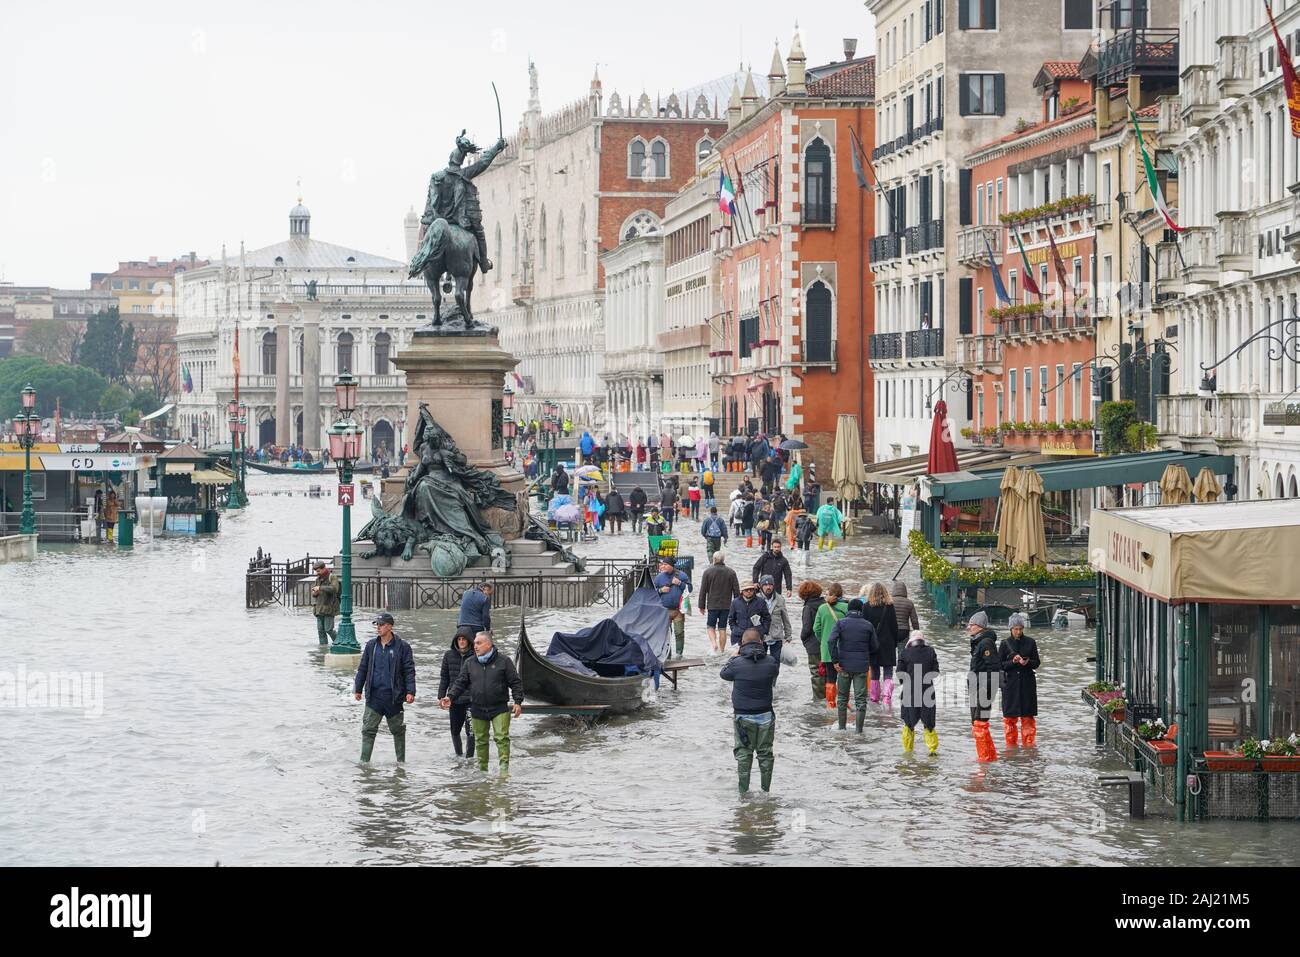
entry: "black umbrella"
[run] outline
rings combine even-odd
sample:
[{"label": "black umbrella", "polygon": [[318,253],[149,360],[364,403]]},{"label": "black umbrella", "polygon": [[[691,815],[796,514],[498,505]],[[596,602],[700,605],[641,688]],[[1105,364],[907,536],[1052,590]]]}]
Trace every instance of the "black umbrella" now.
[{"label": "black umbrella", "polygon": [[780,444],[779,449],[785,451],[797,451],[809,448],[808,444],[802,441],[795,439],[788,439]]}]

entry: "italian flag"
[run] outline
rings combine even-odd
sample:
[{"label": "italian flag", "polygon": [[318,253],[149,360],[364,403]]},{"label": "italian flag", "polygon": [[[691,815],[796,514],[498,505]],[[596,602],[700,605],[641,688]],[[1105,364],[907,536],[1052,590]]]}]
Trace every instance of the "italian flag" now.
[{"label": "italian flag", "polygon": [[721,211],[726,214],[733,216],[736,214],[735,193],[734,187],[725,171],[722,171],[720,179],[719,206]]},{"label": "italian flag", "polygon": [[1137,115],[1130,104],[1130,115],[1138,145],[1144,165],[1148,186],[1157,209],[1161,214],[1169,228],[1177,232],[1181,232],[1185,230],[1174,220],[1160,188],[1154,167],[1144,141],[1139,125]]}]

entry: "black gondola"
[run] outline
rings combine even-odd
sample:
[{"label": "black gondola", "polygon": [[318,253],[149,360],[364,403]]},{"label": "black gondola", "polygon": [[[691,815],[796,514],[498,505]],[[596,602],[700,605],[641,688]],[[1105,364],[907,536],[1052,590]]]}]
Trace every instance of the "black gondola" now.
[{"label": "black gondola", "polygon": [[[603,706],[607,713],[630,713],[643,707],[643,686],[662,671],[661,659],[668,653],[669,628],[667,611],[652,588],[638,588],[616,615],[573,634],[556,633],[546,656],[531,644],[525,624],[521,622],[518,650],[514,659],[523,684],[525,700],[560,706]],[[636,674],[627,674],[629,663],[637,669]]]},{"label": "black gondola", "polygon": [[263,473],[301,475],[299,474],[318,475],[323,472],[323,463],[318,461],[310,464],[286,465],[278,463],[260,462],[249,458],[245,463],[247,467]]}]

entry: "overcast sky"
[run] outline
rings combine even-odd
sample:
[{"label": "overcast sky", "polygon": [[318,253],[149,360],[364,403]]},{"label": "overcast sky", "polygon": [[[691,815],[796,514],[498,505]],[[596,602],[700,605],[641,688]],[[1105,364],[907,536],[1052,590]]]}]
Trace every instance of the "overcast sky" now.
[{"label": "overcast sky", "polygon": [[[630,5],[592,0],[463,3],[224,0],[219,3],[61,0],[57,3],[4,3],[0,15],[5,51],[0,68],[0,281],[84,288],[92,271],[111,271],[119,260],[219,255],[223,241],[233,256],[242,238],[252,248],[283,240],[300,177],[314,237],[403,260],[401,222],[409,206],[422,204],[428,175],[444,158],[462,125],[484,143],[496,137],[496,115],[489,80],[500,90],[507,133],[515,129],[528,99],[528,58],[537,62],[544,112],[585,95],[597,63],[606,92],[668,94],[724,75],[743,58],[765,75],[775,39],[788,54],[795,5],[769,0],[727,3],[672,0]],[[870,16],[861,0],[822,0],[801,6],[799,27],[810,65],[841,58],[842,38],[857,37],[861,54],[874,49]]]}]

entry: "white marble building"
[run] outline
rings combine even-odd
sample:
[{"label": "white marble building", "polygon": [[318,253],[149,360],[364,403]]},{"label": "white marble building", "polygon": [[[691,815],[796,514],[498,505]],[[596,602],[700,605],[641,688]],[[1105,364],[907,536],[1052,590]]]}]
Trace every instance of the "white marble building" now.
[{"label": "white marble building", "polygon": [[605,360],[600,377],[606,389],[604,432],[615,439],[658,435],[663,405],[664,381],[663,357],[657,349],[659,336],[664,330],[663,270],[664,242],[662,234],[656,231],[629,239],[600,257],[605,273]]},{"label": "white marble building", "polygon": [[[406,440],[404,376],[390,361],[431,318],[431,298],[422,281],[405,279],[407,264],[312,238],[309,211],[300,203],[291,212],[287,240],[227,257],[185,273],[177,290],[177,347],[179,368],[188,369],[194,390],[181,393],[178,408],[181,435],[204,445],[229,442],[226,406],[235,394],[234,337],[239,334],[240,369],[239,398],[249,405],[249,445],[300,443],[313,451],[326,444],[325,431],[336,418],[333,384],[340,371],[349,371],[359,378],[357,422],[365,429],[364,455],[399,449]],[[316,282],[316,301],[309,301],[307,282]]]},{"label": "white marble building", "polygon": [[[1300,381],[1300,323],[1278,323],[1298,316],[1300,293],[1300,139],[1292,135],[1276,43],[1262,5],[1183,0],[1181,7],[1181,102],[1167,100],[1161,111],[1161,143],[1174,148],[1179,174],[1179,206],[1182,291],[1166,312],[1177,324],[1178,360],[1170,395],[1159,400],[1159,426],[1165,446],[1234,456],[1239,498],[1300,497],[1300,417],[1291,426],[1277,419],[1277,406],[1296,405]],[[1279,31],[1300,53],[1300,2],[1274,2]],[[1213,394],[1200,389],[1204,365],[1215,365]],[[1248,338],[1269,328],[1276,341],[1259,340],[1232,355]]]}]

